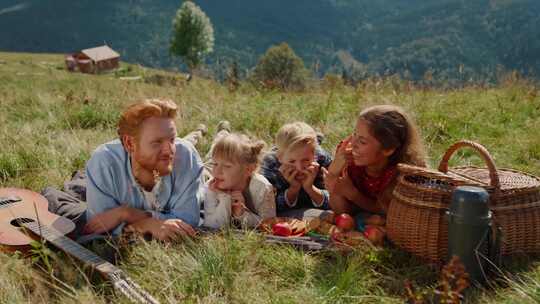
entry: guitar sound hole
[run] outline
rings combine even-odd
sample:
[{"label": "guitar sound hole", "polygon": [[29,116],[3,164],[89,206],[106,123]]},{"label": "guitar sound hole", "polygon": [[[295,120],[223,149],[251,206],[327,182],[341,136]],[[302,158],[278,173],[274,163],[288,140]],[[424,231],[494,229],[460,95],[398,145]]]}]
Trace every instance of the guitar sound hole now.
[{"label": "guitar sound hole", "polygon": [[34,222],[34,220],[33,219],[25,218],[15,218],[17,219],[13,219],[10,223],[12,225],[19,228],[21,227],[21,224]]}]

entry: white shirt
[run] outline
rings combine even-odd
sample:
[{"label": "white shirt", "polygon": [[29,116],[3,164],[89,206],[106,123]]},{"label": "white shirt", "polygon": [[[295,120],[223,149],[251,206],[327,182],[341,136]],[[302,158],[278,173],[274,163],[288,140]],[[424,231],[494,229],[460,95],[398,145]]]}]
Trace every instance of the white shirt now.
[{"label": "white shirt", "polygon": [[[252,176],[246,192],[250,197],[244,199],[250,199],[256,212],[253,212],[247,208],[241,216],[234,219],[239,221],[242,227],[252,228],[257,227],[262,220],[276,216],[275,199],[274,187],[261,174],[255,173]],[[229,225],[232,217],[231,208],[232,199],[230,194],[219,192],[215,192],[206,187],[203,200],[204,202],[204,226],[212,228],[221,228]]]}]

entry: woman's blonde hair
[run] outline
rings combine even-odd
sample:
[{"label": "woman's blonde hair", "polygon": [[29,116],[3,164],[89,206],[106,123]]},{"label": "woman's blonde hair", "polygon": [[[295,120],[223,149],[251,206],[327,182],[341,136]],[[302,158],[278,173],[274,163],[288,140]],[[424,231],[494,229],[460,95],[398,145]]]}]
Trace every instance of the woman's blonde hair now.
[{"label": "woman's blonde hair", "polygon": [[424,146],[417,127],[413,121],[401,107],[390,105],[378,105],[367,108],[360,113],[358,119],[364,121],[368,124],[371,135],[377,139],[381,144],[383,149],[396,149],[389,158],[389,165],[395,165],[398,163],[405,163],[420,166],[426,166],[426,155]]},{"label": "woman's blonde hair", "polygon": [[264,141],[252,139],[244,134],[230,133],[217,138],[212,147],[212,158],[220,158],[242,164],[252,164],[259,165],[262,152],[266,145]]},{"label": "woman's blonde hair", "polygon": [[317,134],[313,128],[304,122],[294,122],[292,123],[286,124],[279,129],[276,135],[275,139],[275,143],[279,153],[284,153],[289,150],[296,148],[302,145],[310,145],[315,148],[317,145]]},{"label": "woman's blonde hair", "polygon": [[118,125],[117,132],[120,138],[125,135],[134,136],[138,136],[140,132],[143,121],[152,117],[169,118],[173,119],[176,117],[178,109],[177,105],[171,100],[149,99],[135,103],[127,107],[125,111],[121,115]]}]

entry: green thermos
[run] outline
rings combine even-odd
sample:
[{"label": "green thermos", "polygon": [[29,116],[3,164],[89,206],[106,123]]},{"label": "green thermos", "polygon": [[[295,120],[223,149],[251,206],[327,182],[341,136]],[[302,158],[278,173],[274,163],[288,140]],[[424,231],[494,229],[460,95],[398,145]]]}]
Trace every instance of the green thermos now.
[{"label": "green thermos", "polygon": [[450,207],[447,213],[448,219],[448,261],[455,255],[459,257],[470,277],[471,283],[481,283],[485,280],[487,270],[492,263],[491,259],[497,255],[496,250],[497,246],[492,233],[492,215],[488,205],[489,196],[484,188],[468,186],[460,186],[454,190]]}]

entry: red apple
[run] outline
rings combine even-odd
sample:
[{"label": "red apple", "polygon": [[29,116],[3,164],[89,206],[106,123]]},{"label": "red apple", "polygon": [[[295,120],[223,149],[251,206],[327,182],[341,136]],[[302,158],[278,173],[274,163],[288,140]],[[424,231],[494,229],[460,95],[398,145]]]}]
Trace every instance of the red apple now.
[{"label": "red apple", "polygon": [[355,228],[355,222],[353,218],[349,215],[345,213],[343,213],[336,216],[335,219],[336,226],[340,228],[344,231],[349,231]]},{"label": "red apple", "polygon": [[289,236],[292,234],[292,230],[289,224],[285,222],[281,222],[273,225],[272,230],[274,235],[281,236]]},{"label": "red apple", "polygon": [[365,228],[364,234],[368,240],[369,240],[375,245],[382,245],[385,237],[385,232],[381,229],[378,227],[374,226],[370,226],[369,225]]},{"label": "red apple", "polygon": [[384,226],[385,224],[385,218],[379,215],[372,215],[365,220],[366,225]]}]

